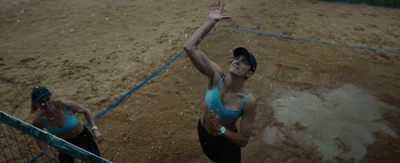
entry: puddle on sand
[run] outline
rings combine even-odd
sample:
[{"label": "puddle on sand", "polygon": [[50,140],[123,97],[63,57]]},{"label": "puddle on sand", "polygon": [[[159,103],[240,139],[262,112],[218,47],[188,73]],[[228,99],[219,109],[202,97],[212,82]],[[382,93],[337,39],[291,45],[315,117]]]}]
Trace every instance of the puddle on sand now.
[{"label": "puddle on sand", "polygon": [[[307,145],[317,146],[319,151],[323,156],[325,160],[334,160],[335,157],[348,158],[353,158],[358,162],[367,152],[365,146],[367,144],[372,144],[375,140],[371,133],[381,131],[394,137],[398,137],[396,133],[386,125],[386,123],[381,117],[380,109],[385,108],[396,108],[385,103],[379,101],[372,95],[350,84],[347,84],[342,87],[322,93],[318,96],[307,92],[300,92],[294,91],[288,92],[271,102],[271,106],[275,109],[275,118],[280,122],[284,123],[284,127],[290,129],[290,135],[297,140],[300,144]],[[284,135],[279,128],[274,127],[267,127],[264,132],[264,141],[271,144],[284,139]],[[304,129],[300,130],[296,130],[300,124]],[[297,122],[297,127],[294,126]]]}]

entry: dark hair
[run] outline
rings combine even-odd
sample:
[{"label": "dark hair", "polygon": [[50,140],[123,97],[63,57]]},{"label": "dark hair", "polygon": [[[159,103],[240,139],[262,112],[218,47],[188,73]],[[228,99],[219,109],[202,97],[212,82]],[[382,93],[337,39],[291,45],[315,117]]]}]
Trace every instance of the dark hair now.
[{"label": "dark hair", "polygon": [[31,102],[31,112],[29,113],[33,113],[37,111],[38,109],[38,108],[37,104],[33,102],[33,99]]}]

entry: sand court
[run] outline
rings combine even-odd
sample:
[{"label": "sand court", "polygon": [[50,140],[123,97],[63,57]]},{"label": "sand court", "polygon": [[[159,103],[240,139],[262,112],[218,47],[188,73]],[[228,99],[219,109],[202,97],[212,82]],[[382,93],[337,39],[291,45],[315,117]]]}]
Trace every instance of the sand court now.
[{"label": "sand court", "polygon": [[[219,63],[226,71],[234,48],[242,46],[250,50],[257,58],[258,66],[255,75],[245,83],[257,99],[257,115],[252,137],[248,145],[242,149],[242,162],[336,162],[369,161],[399,162],[400,140],[398,136],[400,132],[400,84],[400,55],[385,50],[399,52],[399,10],[373,6],[311,1],[255,1],[251,3],[243,1],[227,2],[226,14],[232,16],[232,20],[221,22],[224,26],[294,38],[313,40],[338,44],[328,44],[276,37],[228,28],[220,28],[210,33],[199,46],[213,61]],[[128,92],[140,84],[182,52],[184,42],[206,18],[208,1],[124,1],[112,2],[48,1],[23,1],[12,5],[2,5],[2,30],[1,34],[0,85],[2,111],[31,123],[33,115],[29,113],[30,99],[29,94],[32,87],[38,84],[49,88],[54,98],[60,100],[69,99],[85,105],[96,115],[102,112]],[[203,108],[201,108],[206,90],[206,79],[192,65],[185,53],[174,61],[119,104],[96,121],[105,139],[99,148],[103,157],[114,162],[208,162],[199,145],[197,134],[197,123]],[[377,50],[360,49],[353,46],[372,48]],[[315,139],[305,139],[311,135]]]},{"label": "sand court", "polygon": [[[385,100],[385,93],[396,94],[396,85],[388,84],[387,80],[379,80],[383,75],[367,69],[370,66],[376,66],[386,72],[386,77],[397,74],[396,60],[388,66],[382,63],[387,59],[378,60],[376,56],[387,55],[396,58],[396,54],[388,54],[358,48],[321,44],[261,35],[229,29],[220,28],[210,33],[200,46],[206,49],[220,49],[209,58],[219,63],[226,63],[226,69],[231,56],[232,49],[240,44],[244,45],[252,51],[258,59],[259,65],[256,76],[248,81],[258,99],[263,106],[257,110],[257,126],[253,140],[250,144],[250,150],[244,149],[244,154],[251,154],[252,148],[272,149],[278,147],[283,148],[281,142],[287,149],[281,150],[282,155],[274,156],[267,152],[253,152],[259,157],[251,157],[253,161],[267,158],[263,161],[283,161],[285,154],[299,154],[290,150],[300,147],[318,160],[323,161],[352,160],[358,161],[364,157],[368,146],[374,143],[373,132],[379,132],[397,140],[396,127],[391,124],[389,119],[379,116],[385,112],[399,112],[397,107],[387,104],[391,99]],[[200,96],[205,90],[202,76],[192,66],[186,56],[182,55],[120,105],[111,111],[110,116],[117,116],[126,114],[127,118],[119,123],[126,123],[129,131],[140,129],[142,131],[142,127],[134,128],[142,120],[146,126],[142,133],[125,134],[119,138],[137,144],[145,143],[152,146],[150,152],[145,148],[135,147],[131,148],[135,156],[144,160],[148,155],[151,159],[151,151],[171,151],[163,157],[178,159],[174,151],[178,149],[200,155],[192,156],[190,160],[201,160],[201,150],[198,145],[197,150],[190,147],[197,142],[196,124],[200,113],[198,109],[203,101],[204,97]],[[148,130],[162,131],[161,135],[154,133],[156,139],[146,139]],[[263,45],[269,47],[270,55],[262,55]],[[309,159],[294,156],[291,160],[301,160],[305,161]],[[377,89],[374,85],[385,85],[390,88]],[[172,106],[181,106],[178,111],[168,108]],[[174,137],[179,137],[182,141],[168,141]],[[151,112],[151,117],[143,117],[144,112]],[[231,41],[229,43],[219,42],[220,38]],[[141,108],[131,112],[126,108]],[[144,101],[137,100],[140,96],[145,97]],[[293,48],[285,48],[280,45],[285,45]],[[359,66],[356,62],[365,61]],[[174,131],[173,128],[180,128],[180,131]]]}]

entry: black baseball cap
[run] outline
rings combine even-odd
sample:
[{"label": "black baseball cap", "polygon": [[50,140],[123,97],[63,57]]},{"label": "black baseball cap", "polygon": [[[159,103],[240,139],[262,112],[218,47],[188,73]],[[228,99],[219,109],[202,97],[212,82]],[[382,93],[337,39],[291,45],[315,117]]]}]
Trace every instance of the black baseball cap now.
[{"label": "black baseball cap", "polygon": [[47,88],[39,86],[35,86],[32,91],[31,96],[32,99],[35,103],[39,101],[42,97],[46,95],[50,95],[51,94],[49,90]]},{"label": "black baseball cap", "polygon": [[234,57],[238,57],[236,56],[243,54],[250,60],[251,66],[251,71],[255,72],[257,65],[256,59],[255,58],[252,54],[252,53],[247,50],[248,49],[241,47],[236,48],[233,52],[234,56]]}]

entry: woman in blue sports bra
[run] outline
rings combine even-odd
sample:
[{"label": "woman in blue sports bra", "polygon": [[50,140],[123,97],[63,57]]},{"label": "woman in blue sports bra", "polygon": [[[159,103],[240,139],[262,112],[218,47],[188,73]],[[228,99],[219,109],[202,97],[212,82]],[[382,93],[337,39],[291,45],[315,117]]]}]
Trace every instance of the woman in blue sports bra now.
[{"label": "woman in blue sports bra", "polygon": [[[73,101],[53,101],[51,94],[47,88],[39,86],[35,86],[32,91],[31,96],[32,101],[31,106],[31,114],[39,109],[39,113],[35,117],[32,124],[36,127],[41,129],[46,128],[51,133],[63,139],[88,151],[100,156],[100,153],[96,141],[99,145],[103,139],[102,135],[95,124],[93,117],[90,110]],[[50,162],[74,162],[74,158],[60,151],[58,160],[56,157],[56,152],[48,148],[47,144],[37,140],[39,147],[44,151]],[[76,113],[82,113],[92,127],[93,136],[88,129],[79,123]]]},{"label": "woman in blue sports bra", "polygon": [[[241,47],[237,48],[233,51],[234,60],[230,63],[229,73],[224,73],[222,69],[215,63],[209,60],[207,56],[197,47],[208,32],[221,20],[232,18],[230,17],[221,15],[225,5],[218,2],[209,7],[209,16],[208,21],[203,24],[189,39],[184,46],[185,51],[193,64],[200,72],[208,78],[208,88],[205,97],[205,102],[204,111],[198,123],[198,133],[201,146],[207,157],[216,162],[241,162],[241,156],[240,148],[244,147],[248,144],[252,131],[256,114],[256,99],[244,85],[244,82],[253,75],[256,69],[257,65],[255,58],[247,49]],[[241,116],[240,127],[240,131],[237,130],[236,122]]]}]

